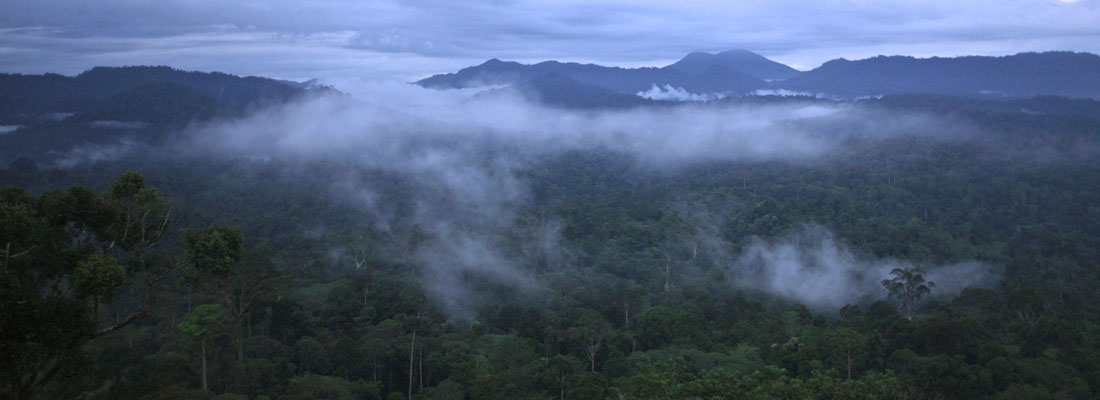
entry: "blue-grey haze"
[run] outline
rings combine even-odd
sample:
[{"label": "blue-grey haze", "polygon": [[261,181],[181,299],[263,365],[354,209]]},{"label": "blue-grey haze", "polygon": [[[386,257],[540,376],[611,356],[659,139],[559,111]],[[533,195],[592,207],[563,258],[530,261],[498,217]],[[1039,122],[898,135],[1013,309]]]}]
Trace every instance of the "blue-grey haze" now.
[{"label": "blue-grey haze", "polygon": [[735,48],[748,49],[798,69],[811,69],[834,57],[865,58],[880,54],[903,54],[919,56],[1003,55],[1026,51],[1067,50],[1100,53],[1100,0],[865,1],[861,0],[812,1],[786,0],[765,2],[616,0],[572,1],[473,0],[469,1],[334,0],[330,1],[269,0],[265,1],[161,0],[0,0],[0,72],[75,74],[97,65],[165,65],[194,70],[215,70],[288,79],[320,78],[336,83],[347,80],[413,80],[495,58],[531,62],[552,59],[631,67],[668,65],[691,51],[715,52]]}]

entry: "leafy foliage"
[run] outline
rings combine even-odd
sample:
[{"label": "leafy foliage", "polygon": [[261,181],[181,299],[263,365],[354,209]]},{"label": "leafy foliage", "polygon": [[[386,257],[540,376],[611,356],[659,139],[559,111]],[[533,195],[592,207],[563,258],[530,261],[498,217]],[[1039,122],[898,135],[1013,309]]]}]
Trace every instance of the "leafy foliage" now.
[{"label": "leafy foliage", "polygon": [[[66,169],[30,168],[25,161],[0,171],[0,182],[22,186],[0,190],[0,353],[4,396],[22,398],[409,398],[427,399],[482,398],[784,398],[891,399],[982,398],[1095,398],[1100,387],[1100,297],[1092,285],[1100,276],[1099,227],[1100,165],[1087,149],[1098,139],[1089,133],[1096,119],[1086,102],[1068,119],[1013,112],[983,103],[957,115],[987,130],[999,146],[908,137],[854,140],[837,157],[816,163],[707,161],[657,171],[626,155],[597,150],[554,153],[515,171],[530,188],[530,198],[495,244],[511,253],[540,286],[523,292],[463,276],[479,299],[466,317],[445,313],[412,256],[425,240],[412,214],[420,186],[404,177],[331,161],[279,163],[269,161],[135,157]],[[868,257],[907,259],[927,265],[979,260],[997,267],[1001,279],[951,295],[943,277],[933,289],[919,269],[900,269],[885,280],[903,307],[872,297],[835,310],[803,305],[737,284],[741,276],[727,261],[755,237],[778,238],[810,221],[832,229],[838,242]],[[374,213],[331,199],[332,188],[351,176],[378,193]],[[560,254],[532,256],[530,231],[551,220],[560,230]],[[874,104],[921,109],[944,99],[893,98]],[[1015,121],[1011,129],[988,111]]]},{"label": "leafy foliage", "polygon": [[211,227],[201,230],[189,230],[184,233],[184,240],[190,265],[200,274],[210,274],[217,277],[225,277],[229,275],[233,267],[241,258],[243,250],[243,236],[238,228],[224,225]]},{"label": "leafy foliage", "polygon": [[890,271],[894,277],[890,279],[885,279],[881,283],[888,292],[890,297],[899,301],[902,309],[907,319],[912,319],[916,307],[920,302],[924,298],[931,293],[931,289],[935,286],[934,282],[928,281],[926,282],[923,275],[923,270],[915,266],[906,268],[896,268]]}]

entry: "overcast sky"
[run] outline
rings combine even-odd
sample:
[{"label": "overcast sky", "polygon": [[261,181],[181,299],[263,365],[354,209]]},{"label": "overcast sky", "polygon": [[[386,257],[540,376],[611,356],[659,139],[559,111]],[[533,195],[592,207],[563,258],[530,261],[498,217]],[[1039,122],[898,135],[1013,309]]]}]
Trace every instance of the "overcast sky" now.
[{"label": "overcast sky", "polygon": [[880,54],[924,56],[1003,55],[1026,51],[1067,50],[1100,53],[1100,0],[807,0],[750,1],[558,0],[553,1],[489,0],[0,0],[0,72],[75,74],[97,65],[168,65],[180,68],[301,80],[309,78],[387,80],[412,80],[432,74],[452,71],[493,58],[531,62],[553,59],[623,66],[664,66],[692,51],[718,51],[745,48],[800,69],[811,69],[832,58],[860,59]]}]

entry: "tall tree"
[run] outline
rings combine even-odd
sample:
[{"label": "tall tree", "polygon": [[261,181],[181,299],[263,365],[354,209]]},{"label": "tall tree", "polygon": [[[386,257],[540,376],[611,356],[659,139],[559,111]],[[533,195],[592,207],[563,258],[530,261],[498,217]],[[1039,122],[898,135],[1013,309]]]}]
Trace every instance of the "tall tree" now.
[{"label": "tall tree", "polygon": [[243,363],[244,357],[243,345],[244,335],[243,328],[253,303],[258,299],[268,279],[267,260],[253,253],[246,257],[243,244],[244,238],[238,227],[219,225],[195,230],[189,230],[184,233],[184,243],[189,261],[183,273],[183,281],[194,290],[210,288],[214,294],[226,307],[233,321],[232,326],[233,337],[238,363]]},{"label": "tall tree", "polygon": [[150,303],[154,285],[175,270],[176,264],[161,263],[149,257],[149,252],[160,244],[166,236],[172,213],[171,205],[166,199],[159,197],[157,189],[147,185],[144,176],[134,171],[128,171],[120,176],[103,196],[103,203],[116,213],[107,227],[110,239],[106,246],[108,250],[120,248],[125,250],[130,257],[130,268],[142,284],[145,296],[143,300],[146,304]]},{"label": "tall tree", "polygon": [[[36,198],[19,189],[12,188],[0,190],[0,351],[6,362],[0,364],[0,393],[16,398],[31,398],[59,376],[78,374],[85,360],[83,345],[92,339],[112,333],[145,316],[156,290],[154,286],[171,268],[162,263],[152,261],[146,254],[166,235],[170,214],[167,200],[160,198],[155,188],[146,185],[144,177],[133,171],[121,175],[106,193],[99,195],[87,187],[77,186],[46,193]],[[120,321],[101,328],[98,310],[102,304],[111,303],[124,291],[141,300],[139,309]]]},{"label": "tall tree", "polygon": [[206,343],[211,337],[211,331],[214,326],[224,320],[228,314],[225,308],[220,304],[205,304],[197,307],[181,322],[176,326],[186,334],[200,341],[201,351],[202,390],[208,390],[207,375],[207,366]]},{"label": "tall tree", "polygon": [[890,272],[894,277],[890,279],[885,279],[881,283],[888,292],[890,298],[894,299],[899,302],[902,311],[907,319],[912,320],[916,308],[924,297],[928,295],[933,287],[935,286],[934,282],[926,281],[923,274],[925,272],[917,266],[906,268],[895,268]]},{"label": "tall tree", "polygon": [[600,348],[611,332],[611,325],[596,312],[592,310],[584,310],[578,320],[576,326],[570,329],[573,336],[580,342],[584,354],[588,359],[591,372],[595,372],[596,359],[599,353]]}]

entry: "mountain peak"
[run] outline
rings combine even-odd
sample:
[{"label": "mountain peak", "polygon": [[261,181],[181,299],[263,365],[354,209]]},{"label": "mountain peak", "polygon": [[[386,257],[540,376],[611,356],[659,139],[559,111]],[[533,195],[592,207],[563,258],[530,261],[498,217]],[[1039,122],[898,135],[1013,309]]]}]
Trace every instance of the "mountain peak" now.
[{"label": "mountain peak", "polygon": [[520,65],[519,63],[512,61],[503,61],[497,58],[491,58],[478,66],[483,67],[489,68],[511,66],[516,65]]},{"label": "mountain peak", "polygon": [[691,73],[701,73],[718,68],[724,68],[763,80],[780,80],[789,78],[798,74],[797,70],[783,64],[775,62],[751,51],[740,49],[733,49],[714,54],[703,52],[691,52],[679,61],[664,68],[675,69]]},{"label": "mountain peak", "polygon": [[732,49],[716,54],[722,56],[746,56],[756,58],[766,58],[756,53],[748,50],[742,49]]}]

